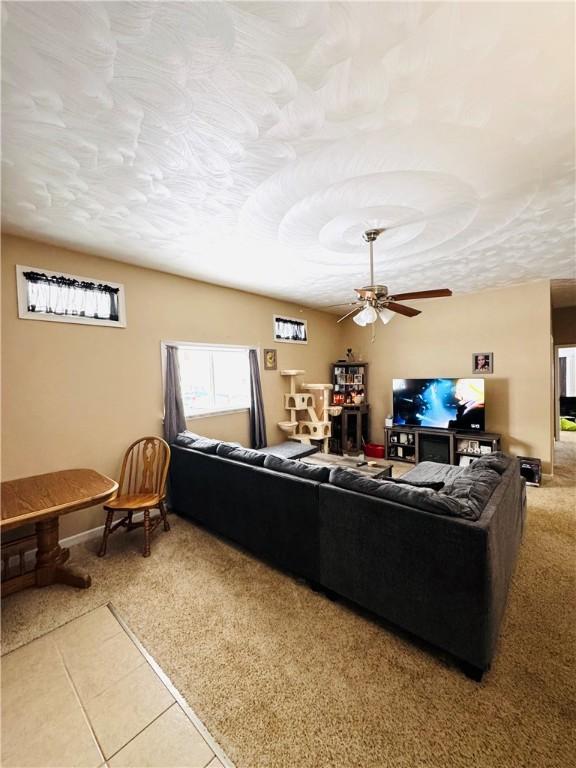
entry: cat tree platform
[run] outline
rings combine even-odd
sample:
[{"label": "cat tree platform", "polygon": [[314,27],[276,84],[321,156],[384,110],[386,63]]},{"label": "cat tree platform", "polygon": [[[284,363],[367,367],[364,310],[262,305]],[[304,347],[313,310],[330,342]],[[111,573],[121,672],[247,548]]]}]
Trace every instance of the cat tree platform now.
[{"label": "cat tree platform", "polygon": [[[279,372],[281,375],[290,378],[290,392],[284,394],[284,408],[290,412],[290,419],[278,423],[279,428],[293,440],[299,441],[304,444],[311,445],[311,441],[321,441],[323,445],[323,451],[328,453],[328,442],[331,435],[331,423],[328,417],[338,415],[342,409],[330,405],[330,392],[333,388],[333,384],[317,383],[303,383],[301,388],[307,392],[297,392],[297,377],[304,374],[305,370],[297,369],[286,369]],[[308,418],[303,420],[297,420],[297,413],[306,410]],[[320,414],[316,408],[316,397],[315,392],[317,392],[322,405]]]}]

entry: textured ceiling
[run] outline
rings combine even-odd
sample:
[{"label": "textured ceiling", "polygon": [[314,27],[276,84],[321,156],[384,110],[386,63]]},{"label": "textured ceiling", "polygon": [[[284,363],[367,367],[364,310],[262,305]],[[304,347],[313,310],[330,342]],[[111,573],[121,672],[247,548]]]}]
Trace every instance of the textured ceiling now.
[{"label": "textured ceiling", "polygon": [[350,288],[367,283],[367,256],[360,234],[368,227],[391,227],[376,243],[376,277],[395,291],[448,287],[456,291],[480,290],[541,278],[574,278],[574,6],[570,3],[171,3],[3,2],[3,217],[4,229],[125,261],[321,306],[350,298]]}]

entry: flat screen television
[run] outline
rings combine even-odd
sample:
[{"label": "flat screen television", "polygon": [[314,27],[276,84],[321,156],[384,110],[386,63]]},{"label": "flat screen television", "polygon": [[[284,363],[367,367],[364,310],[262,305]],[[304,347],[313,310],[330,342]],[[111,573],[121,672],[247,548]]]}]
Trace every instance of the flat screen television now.
[{"label": "flat screen television", "polygon": [[484,378],[431,378],[429,379],[393,379],[393,424],[398,425],[408,425],[421,427],[484,431],[485,421]]}]

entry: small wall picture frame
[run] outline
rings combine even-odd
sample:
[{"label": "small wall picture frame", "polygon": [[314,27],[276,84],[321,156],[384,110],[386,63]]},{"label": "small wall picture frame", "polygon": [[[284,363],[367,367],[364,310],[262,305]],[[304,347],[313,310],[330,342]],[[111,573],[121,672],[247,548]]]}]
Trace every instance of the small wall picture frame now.
[{"label": "small wall picture frame", "polygon": [[273,315],[273,326],[274,342],[302,344],[308,344],[308,338],[307,321],[302,319],[289,317],[280,315]]},{"label": "small wall picture frame", "polygon": [[492,352],[483,352],[481,353],[473,353],[472,358],[472,370],[473,374],[493,374],[493,358],[494,356]]},{"label": "small wall picture frame", "polygon": [[277,370],[277,349],[264,349],[263,352],[264,366],[264,370],[271,371]]}]

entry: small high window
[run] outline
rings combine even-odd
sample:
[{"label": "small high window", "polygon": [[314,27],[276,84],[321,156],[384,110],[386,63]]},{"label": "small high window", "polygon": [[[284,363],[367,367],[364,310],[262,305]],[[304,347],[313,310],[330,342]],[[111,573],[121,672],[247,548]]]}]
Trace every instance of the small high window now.
[{"label": "small high window", "polygon": [[126,323],[125,314],[124,289],[122,285],[93,278],[89,278],[17,265],[17,278],[19,317],[23,319],[33,319],[125,327]]}]

